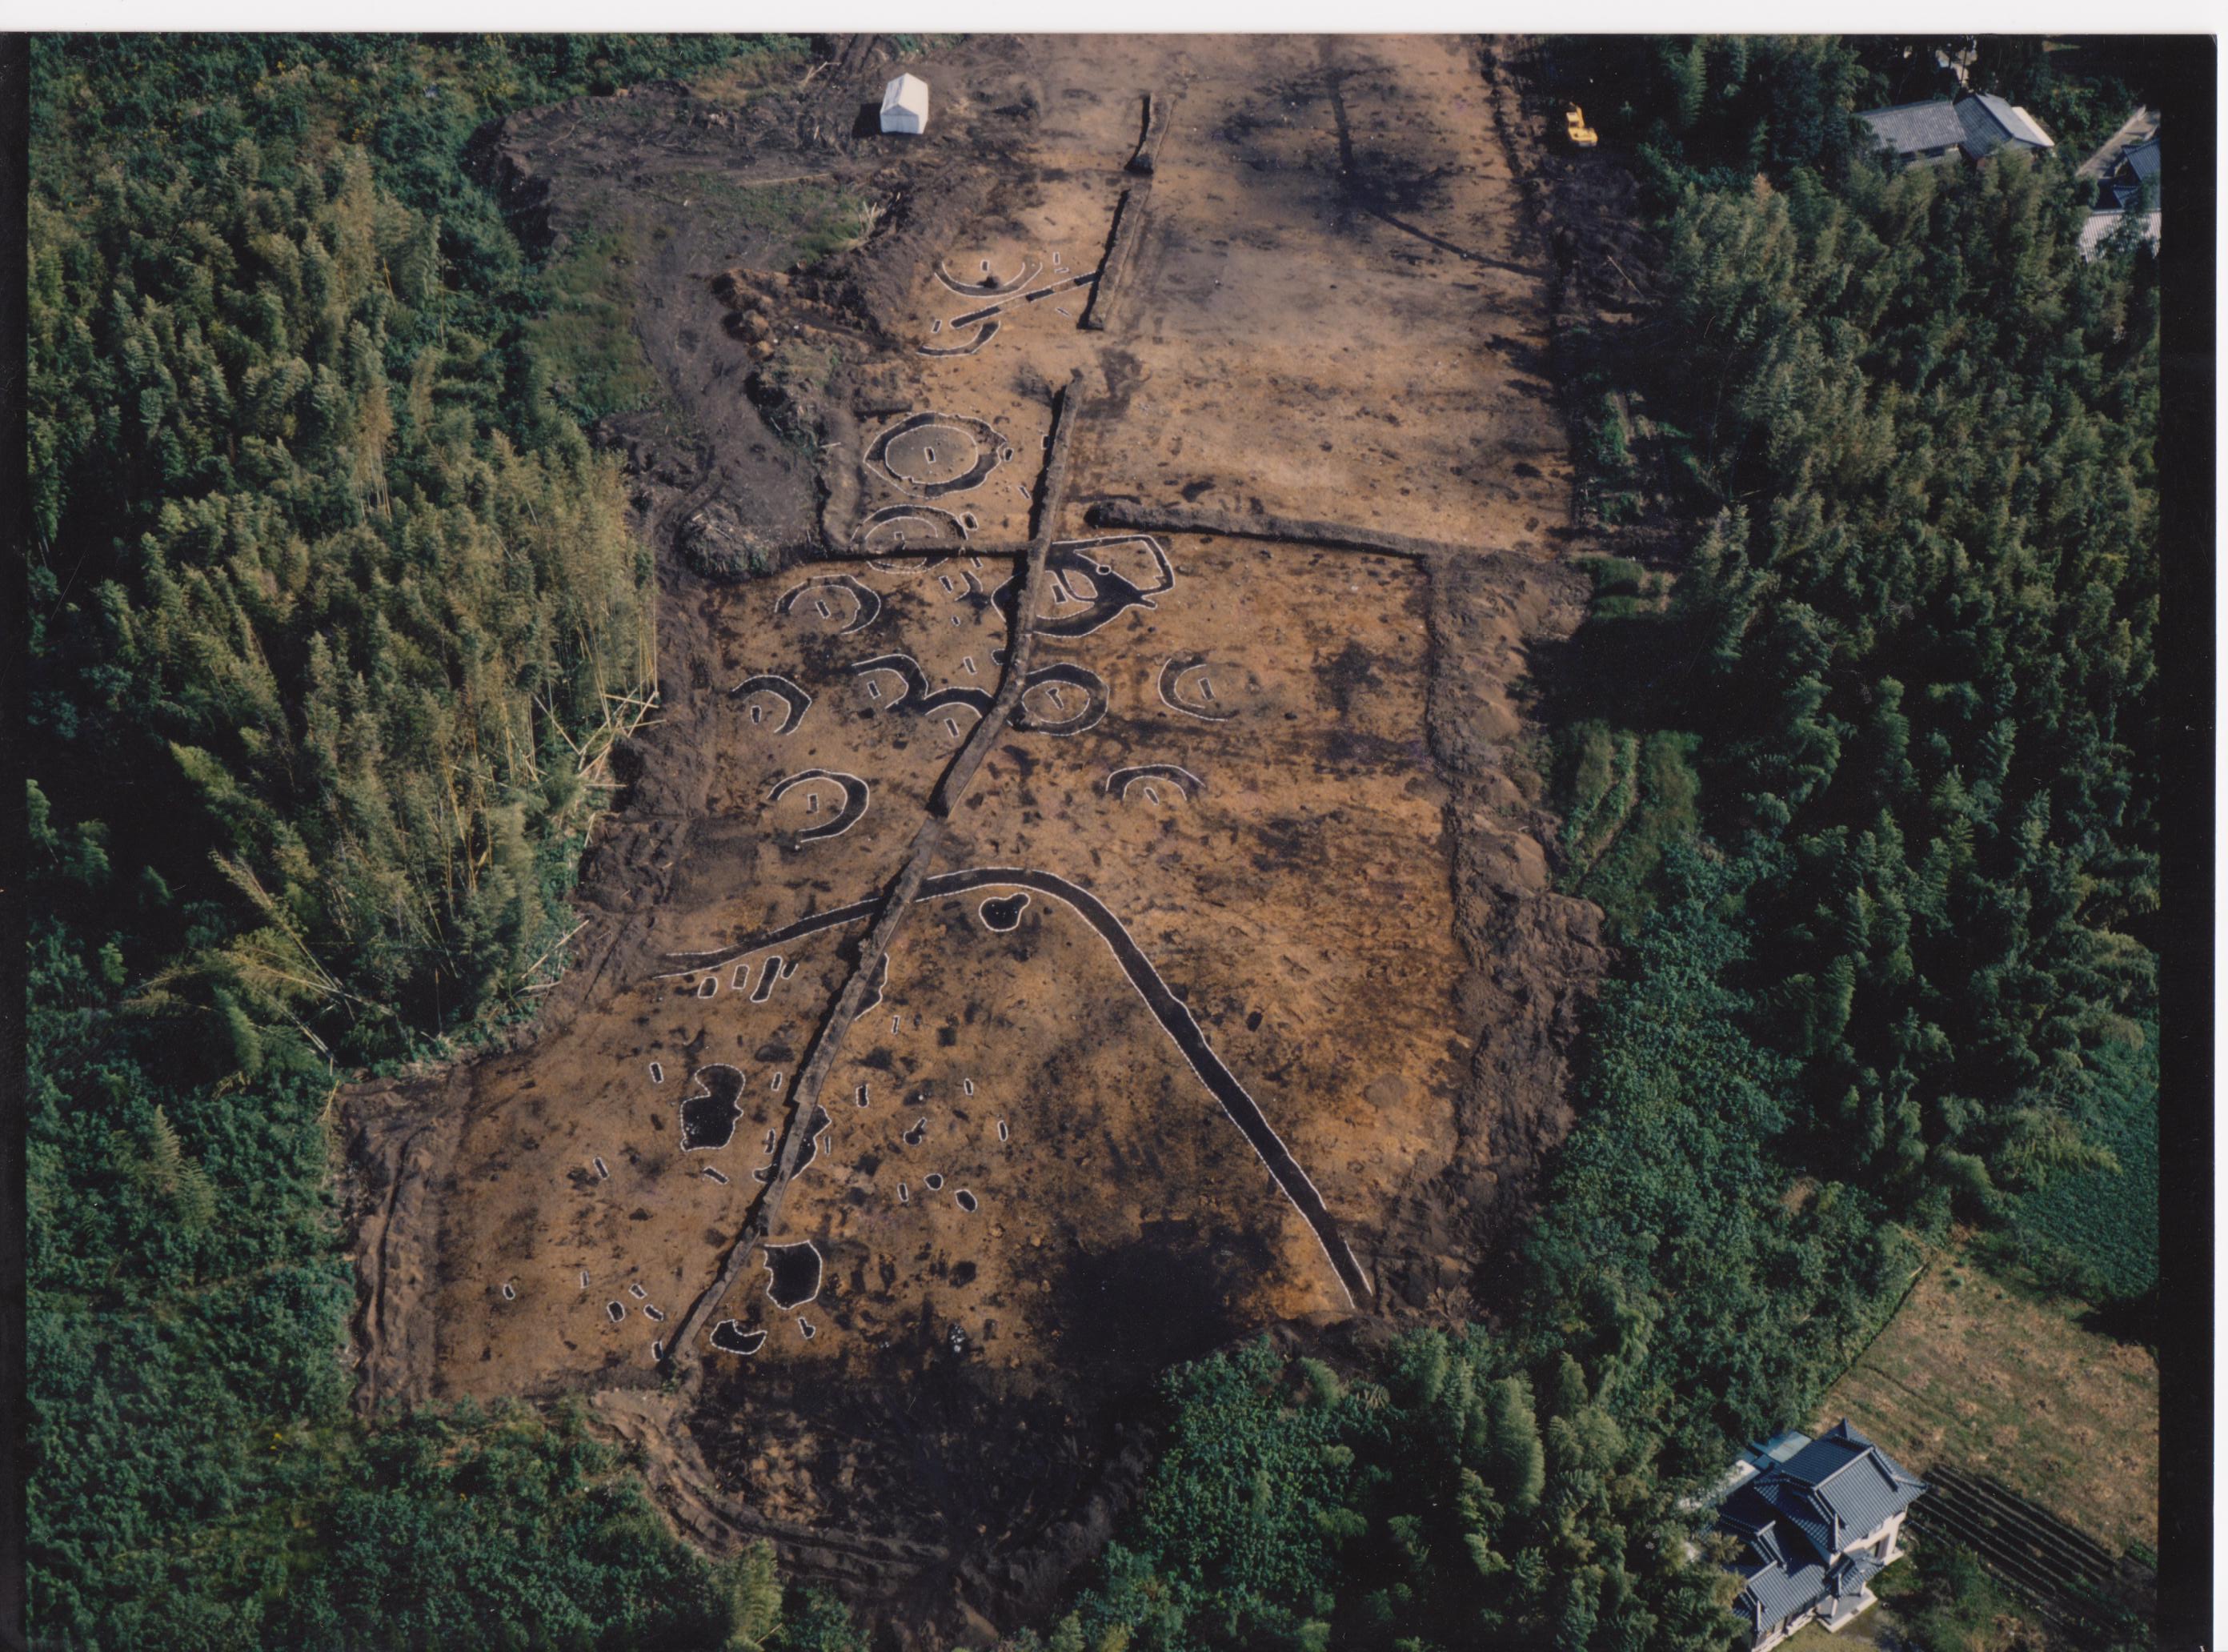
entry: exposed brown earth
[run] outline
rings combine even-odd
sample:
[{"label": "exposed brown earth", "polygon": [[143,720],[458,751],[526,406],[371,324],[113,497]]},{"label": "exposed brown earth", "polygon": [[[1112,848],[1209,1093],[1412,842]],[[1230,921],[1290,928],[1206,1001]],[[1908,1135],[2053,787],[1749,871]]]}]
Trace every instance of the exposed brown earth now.
[{"label": "exposed brown earth", "polygon": [[[1565,1051],[1603,954],[1592,908],[1553,893],[1538,784],[1523,761],[1526,645],[1576,624],[1585,584],[1567,569],[1569,466],[1544,373],[1550,295],[1516,183],[1511,93],[1469,42],[1254,38],[981,40],[912,62],[937,98],[925,138],[858,135],[889,60],[855,42],[805,78],[738,102],[664,87],[564,106],[508,127],[490,162],[559,240],[615,214],[657,251],[637,266],[643,346],[699,442],[682,451],[647,418],[617,420],[665,585],[659,715],[625,752],[631,784],[584,866],[582,959],[515,1048],[349,1098],[364,1400],[586,1393],[682,1526],[711,1547],[771,1534],[794,1571],[837,1584],[899,1644],[977,1644],[1048,1606],[1073,1563],[1102,1543],[1146,1462],[1137,1402],[1158,1369],[1264,1328],[1484,1314],[1540,1158],[1567,1128]],[[770,237],[665,203],[805,170],[887,204],[874,237],[807,272],[768,272]],[[1080,327],[1124,189],[1139,214],[1098,331]],[[1122,508],[1217,510],[1196,533],[1091,525]],[[771,579],[707,583],[708,541],[784,563]],[[1073,377],[1070,474],[1044,476],[1055,387]],[[777,1276],[772,1245],[812,1245],[816,1280]],[[1130,170],[1149,89],[1159,112],[1149,173]]]}]

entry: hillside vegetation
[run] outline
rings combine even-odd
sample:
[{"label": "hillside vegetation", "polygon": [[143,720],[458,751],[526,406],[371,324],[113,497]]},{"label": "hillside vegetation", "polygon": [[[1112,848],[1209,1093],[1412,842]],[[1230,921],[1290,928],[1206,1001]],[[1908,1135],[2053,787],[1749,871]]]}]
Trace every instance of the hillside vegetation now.
[{"label": "hillside vegetation", "polygon": [[654,683],[654,586],[611,464],[592,453],[533,336],[546,280],[462,163],[471,134],[503,111],[763,49],[735,41],[84,36],[35,42],[30,265],[31,957],[29,1111],[32,1637],[42,1649],[754,1646],[778,1630],[781,1588],[763,1551],[718,1568],[675,1541],[614,1458],[568,1421],[466,1412],[355,1421],[340,1352],[354,1287],[330,1223],[324,1107],[343,1065],[395,1057],[511,1013],[529,981],[558,967],[573,842],[598,796],[596,757]]}]

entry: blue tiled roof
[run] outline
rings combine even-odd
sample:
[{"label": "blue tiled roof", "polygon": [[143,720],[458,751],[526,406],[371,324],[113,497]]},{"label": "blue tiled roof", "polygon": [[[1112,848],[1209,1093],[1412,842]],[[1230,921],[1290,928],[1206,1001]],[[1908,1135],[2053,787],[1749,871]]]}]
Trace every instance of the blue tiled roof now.
[{"label": "blue tiled roof", "polygon": [[2008,144],[2018,144],[2034,148],[2052,148],[2052,140],[2028,114],[2000,97],[1988,93],[1975,93],[1959,98],[1953,107],[1966,132],[1966,151],[1977,159]]},{"label": "blue tiled roof", "polygon": [[1791,1572],[1781,1566],[1764,1567],[1743,1574],[1746,1581],[1740,1598],[1758,1630],[1769,1630],[1816,1604],[1825,1591],[1824,1568],[1813,1562]]},{"label": "blue tiled roof", "polygon": [[1881,147],[1904,156],[1920,156],[1963,145],[1968,135],[1953,104],[1940,99],[1863,112],[1858,116],[1874,133]]},{"label": "blue tiled roof", "polygon": [[1772,1464],[1733,1493],[1719,1508],[1718,1528],[1743,1540],[1742,1555],[1735,1568],[1745,1585],[1740,1604],[1760,1631],[1824,1601],[1854,1599],[1879,1566],[1868,1554],[1835,1558],[1845,1544],[1864,1541],[1914,1501],[1926,1488],[1844,1420],[1783,1463]]},{"label": "blue tiled roof", "polygon": [[2154,137],[2124,151],[2102,188],[2098,203],[2099,208],[2125,210],[2139,202],[2148,184],[2154,208],[2161,204],[2161,192],[2160,189],[2161,157],[2158,137]]},{"label": "blue tiled roof", "polygon": [[1860,1552],[1847,1558],[1835,1567],[1827,1581],[1836,1600],[1853,1599],[1860,1596],[1872,1578],[1882,1569],[1882,1563],[1868,1553]]}]

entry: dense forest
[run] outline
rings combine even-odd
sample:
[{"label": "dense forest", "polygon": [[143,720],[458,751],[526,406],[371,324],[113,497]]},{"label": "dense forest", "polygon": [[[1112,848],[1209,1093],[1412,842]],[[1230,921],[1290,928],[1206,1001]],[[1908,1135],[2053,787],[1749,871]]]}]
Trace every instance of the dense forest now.
[{"label": "dense forest", "polygon": [[[1559,342],[1589,490],[1671,522],[1668,554],[1596,561],[1592,618],[1540,671],[1567,887],[1603,904],[1623,959],[1588,1019],[1578,1111],[1494,1326],[1343,1341],[1301,1358],[1261,1342],[1169,1373],[1161,1455],[1139,1506],[1058,1622],[1014,1643],[1074,1652],[1251,1647],[1709,1649],[1736,1630],[1690,1499],[1748,1438],[1808,1417],[1954,1220],[1995,1229],[2139,1329],[2156,1303],[2157,537],[2158,285],[2154,256],[2124,238],[2084,263],[2071,161],[2135,100],[2110,64],[2069,73],[2030,42],[1988,40],[1972,72],[2054,122],[2065,157],[1893,173],[1867,157],[1851,110],[1923,94],[1934,42],[1679,38],[1554,42],[1544,72],[1573,87],[1642,179],[1664,295],[1627,329]],[[561,965],[571,851],[600,796],[599,756],[655,682],[654,583],[543,330],[553,285],[464,163],[474,135],[504,112],[789,45],[725,39],[42,39],[33,52],[30,1112],[33,1636],[42,1648],[849,1647],[841,1611],[784,1592],[764,1551],[716,1567],[671,1539],[621,1464],[570,1415],[464,1410],[356,1419],[340,1353],[353,1286],[330,1224],[325,1110],[340,1072],[471,1040]],[[1982,1581],[1937,1561],[1905,1585],[1928,1644],[1964,1641]]]},{"label": "dense forest", "polygon": [[341,1072],[474,1035],[560,964],[573,846],[599,797],[598,758],[655,682],[654,588],[611,464],[592,453],[535,331],[548,283],[463,163],[471,137],[503,112],[794,44],[732,39],[240,37],[46,38],[34,42],[30,298],[30,1110],[31,1634],[42,1649],[846,1646],[841,1622],[810,1603],[783,1628],[782,1589],[764,1552],[717,1568],[672,1539],[624,1467],[572,1419],[460,1411],[357,1421],[341,1354],[354,1285],[330,1220],[325,1108]]}]

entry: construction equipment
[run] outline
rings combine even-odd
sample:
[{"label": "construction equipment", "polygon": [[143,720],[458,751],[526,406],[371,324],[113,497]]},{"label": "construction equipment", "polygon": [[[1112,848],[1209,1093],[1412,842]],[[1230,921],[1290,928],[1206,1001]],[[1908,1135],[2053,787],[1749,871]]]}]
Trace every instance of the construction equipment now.
[{"label": "construction equipment", "polygon": [[1582,107],[1573,103],[1566,105],[1565,113],[1566,137],[1571,146],[1577,149],[1590,149],[1596,146],[1598,140],[1597,134],[1585,125]]}]

